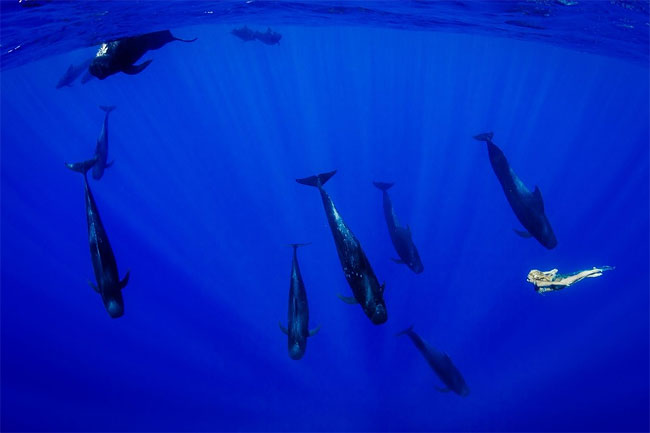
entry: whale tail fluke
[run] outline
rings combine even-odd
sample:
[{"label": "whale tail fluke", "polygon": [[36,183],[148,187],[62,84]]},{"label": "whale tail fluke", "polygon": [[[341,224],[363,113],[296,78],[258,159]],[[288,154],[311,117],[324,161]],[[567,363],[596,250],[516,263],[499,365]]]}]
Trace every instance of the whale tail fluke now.
[{"label": "whale tail fluke", "polygon": [[293,243],[287,244],[292,247],[293,247],[294,251],[299,247],[307,246],[311,244],[311,242],[307,242],[309,243]]},{"label": "whale tail fluke", "polygon": [[413,331],[413,324],[406,329],[395,334],[395,336],[399,336],[403,335],[408,334]]},{"label": "whale tail fluke", "polygon": [[101,106],[100,104],[99,108],[108,114],[116,108],[116,106]]},{"label": "whale tail fluke", "polygon": [[297,182],[304,185],[312,186],[320,188],[338,171],[335,170],[327,173],[323,173],[305,178],[300,179],[296,179]]},{"label": "whale tail fluke", "polygon": [[94,158],[93,159],[81,162],[73,163],[65,163],[66,167],[67,167],[71,170],[81,173],[85,176],[88,170],[90,170],[95,164],[97,160],[98,159]]},{"label": "whale tail fluke", "polygon": [[395,183],[389,183],[379,182],[373,181],[374,186],[383,191],[386,191],[391,188],[394,184]]},{"label": "whale tail fluke", "polygon": [[493,134],[493,132],[485,132],[487,133],[482,133],[474,136],[473,138],[479,141],[488,142],[486,143],[492,142]]}]

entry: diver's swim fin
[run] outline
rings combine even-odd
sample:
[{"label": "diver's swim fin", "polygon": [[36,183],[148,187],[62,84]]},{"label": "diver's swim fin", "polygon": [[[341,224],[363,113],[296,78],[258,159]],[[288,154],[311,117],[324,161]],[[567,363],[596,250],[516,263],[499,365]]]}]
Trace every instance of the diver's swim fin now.
[{"label": "diver's swim fin", "polygon": [[353,297],[347,297],[340,294],[337,294],[338,298],[340,299],[347,304],[354,305],[352,304],[356,304],[359,302]]},{"label": "diver's swim fin", "polygon": [[150,59],[138,65],[132,65],[128,66],[121,71],[123,72],[130,75],[134,75],[138,74],[144,70],[152,61],[151,59]]}]

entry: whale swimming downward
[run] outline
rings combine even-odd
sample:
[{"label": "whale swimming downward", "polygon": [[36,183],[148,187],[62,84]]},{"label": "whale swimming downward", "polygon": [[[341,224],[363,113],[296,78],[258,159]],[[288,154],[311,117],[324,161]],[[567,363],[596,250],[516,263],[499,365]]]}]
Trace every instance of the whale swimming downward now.
[{"label": "whale swimming downward", "polygon": [[322,186],[337,172],[334,171],[296,180],[299,184],[317,187],[320,193],[329,226],[333,236],[339,259],[341,263],[345,277],[352,290],[354,297],[338,296],[345,302],[350,304],[359,303],[367,316],[375,324],[384,324],[387,320],[387,311],[383,296],[385,284],[380,284],[359,242],[339,213],[330,197]]}]

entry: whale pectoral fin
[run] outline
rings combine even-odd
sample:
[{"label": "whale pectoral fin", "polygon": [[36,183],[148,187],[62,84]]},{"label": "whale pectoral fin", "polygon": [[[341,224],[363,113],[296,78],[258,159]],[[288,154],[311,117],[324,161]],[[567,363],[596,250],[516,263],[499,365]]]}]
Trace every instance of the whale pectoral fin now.
[{"label": "whale pectoral fin", "polygon": [[278,323],[281,330],[284,334],[288,335],[288,329],[282,325],[281,321],[278,322]]},{"label": "whale pectoral fin", "polygon": [[397,264],[405,264],[404,260],[393,258],[390,259]]},{"label": "whale pectoral fin", "polygon": [[121,71],[123,72],[130,75],[134,75],[138,74],[144,70],[152,61],[151,59],[150,59],[138,65],[131,65],[126,67]]},{"label": "whale pectoral fin", "polygon": [[435,386],[434,388],[438,391],[442,393],[446,393],[452,391],[448,388],[444,388]]},{"label": "whale pectoral fin", "polygon": [[130,274],[130,270],[127,270],[125,277],[120,281],[120,290],[122,290],[127,284],[129,280]]},{"label": "whale pectoral fin", "polygon": [[537,185],[535,188],[532,194],[534,204],[539,211],[543,213],[544,211],[544,205],[541,193]]},{"label": "whale pectoral fin", "polygon": [[98,287],[90,281],[88,281],[88,285],[89,283],[90,287],[92,287],[95,292],[100,293],[100,291]]},{"label": "whale pectoral fin", "polygon": [[314,336],[320,331],[321,327],[321,325],[318,325],[316,328],[309,331],[309,337],[313,337]]},{"label": "whale pectoral fin", "polygon": [[347,304],[353,305],[351,304],[356,304],[359,302],[353,297],[347,297],[340,294],[337,294],[338,298],[340,299]]},{"label": "whale pectoral fin", "polygon": [[110,167],[114,164],[114,160],[111,161],[105,165],[105,168],[109,168]]},{"label": "whale pectoral fin", "polygon": [[523,238],[531,238],[532,236],[529,232],[515,229],[512,230],[519,236]]}]

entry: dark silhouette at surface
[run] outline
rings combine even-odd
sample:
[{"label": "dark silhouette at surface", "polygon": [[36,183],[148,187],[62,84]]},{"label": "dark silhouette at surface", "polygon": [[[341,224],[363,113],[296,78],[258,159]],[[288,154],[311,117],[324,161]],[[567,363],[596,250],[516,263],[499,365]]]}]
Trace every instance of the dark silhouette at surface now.
[{"label": "dark silhouette at surface", "polygon": [[231,34],[239,38],[244,41],[251,41],[255,39],[255,32],[246,26],[245,26],[231,30]]},{"label": "dark silhouette at surface", "polygon": [[282,39],[282,35],[280,33],[272,31],[270,27],[264,32],[256,31],[252,30],[246,26],[245,26],[231,30],[231,34],[246,42],[254,40],[258,40],[263,43],[269,45],[274,45],[279,44],[280,40]]},{"label": "dark silhouette at surface", "polygon": [[265,44],[270,45],[274,45],[279,44],[282,37],[280,33],[272,31],[270,28],[267,28],[266,32],[262,32],[256,31],[255,34],[255,38]]}]

